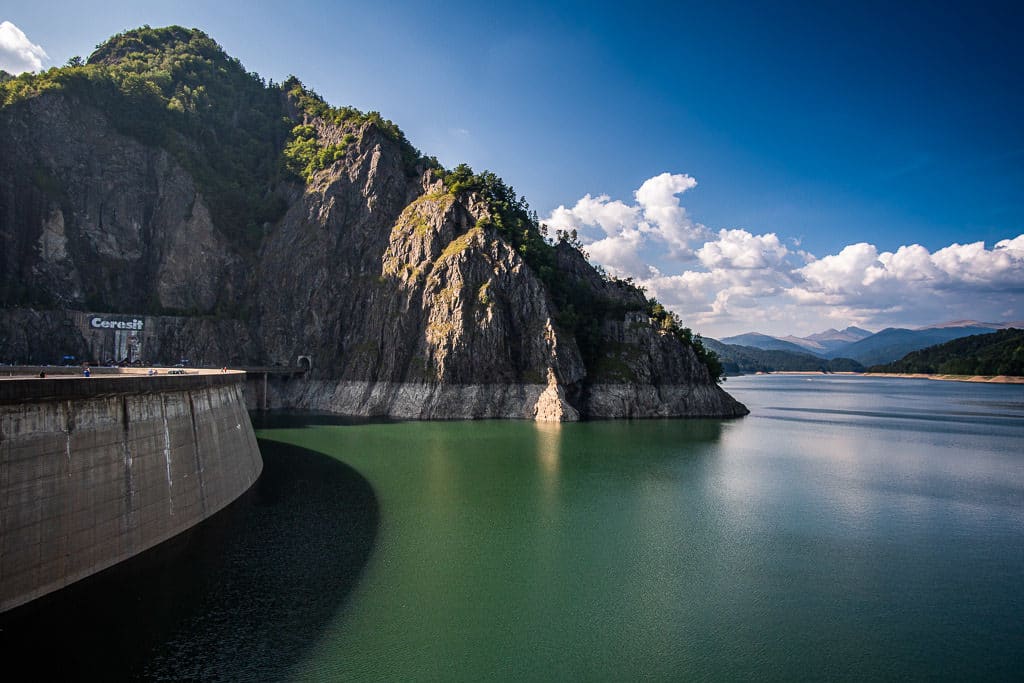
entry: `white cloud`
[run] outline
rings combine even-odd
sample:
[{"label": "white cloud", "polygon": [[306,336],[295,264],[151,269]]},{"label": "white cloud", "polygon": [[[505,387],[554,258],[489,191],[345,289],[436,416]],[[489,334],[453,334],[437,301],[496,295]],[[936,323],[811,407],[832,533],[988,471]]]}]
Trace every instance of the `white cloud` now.
[{"label": "white cloud", "polygon": [[613,200],[606,194],[595,196],[588,194],[578,200],[571,209],[561,204],[543,221],[552,230],[576,230],[594,260],[616,275],[634,275],[648,272],[641,252],[649,246],[667,247],[670,253],[679,258],[688,258],[692,256],[691,242],[708,234],[707,228],[690,220],[680,202],[678,195],[696,186],[696,180],[685,174],[664,173],[647,180],[634,193],[635,204],[628,204],[619,200]]},{"label": "white cloud", "polygon": [[838,254],[825,256],[803,267],[799,272],[804,276],[808,290],[818,291],[825,295],[840,292],[856,292],[868,284],[867,280],[873,281],[877,279],[876,269],[882,267],[877,250],[874,245],[866,243],[857,243],[843,248]]},{"label": "white cloud", "polygon": [[31,43],[23,31],[10,21],[2,21],[0,25],[0,69],[16,75],[26,71],[37,71],[42,69],[43,60],[49,60],[48,56],[41,46]]},{"label": "white cloud", "polygon": [[953,244],[931,253],[921,245],[902,246],[895,252],[878,252],[874,245],[862,243],[845,247],[839,254],[827,256],[805,266],[799,270],[805,281],[795,294],[803,302],[817,301],[879,307],[909,296],[969,296],[984,291],[1020,292],[1024,287],[1024,234],[1013,239],[1000,241],[989,251],[982,241],[964,245]]},{"label": "white cloud", "polygon": [[601,195],[595,198],[588,194],[576,202],[572,209],[567,209],[563,206],[559,206],[546,221],[550,227],[557,229],[575,229],[580,230],[588,226],[599,226],[605,234],[611,236],[638,223],[640,212],[639,207],[627,205],[620,201],[611,201],[607,195]]},{"label": "white cloud", "polygon": [[985,250],[983,241],[965,245],[955,244],[935,252],[932,256],[932,263],[950,278],[988,286],[1024,286],[1024,235],[1019,235],[1017,238],[999,241],[992,250]]},{"label": "white cloud", "polygon": [[913,326],[961,318],[1004,320],[1024,318],[1024,235],[1000,241],[990,249],[983,243],[953,244],[932,252],[918,244],[904,245],[890,253],[865,242],[847,245],[836,253],[818,257],[799,248],[800,242],[789,238],[790,248],[774,233],[757,234],[741,229],[720,229],[716,235],[690,219],[678,197],[697,185],[689,175],[664,173],[645,181],[634,194],[635,203],[628,204],[605,195],[583,197],[571,209],[561,206],[545,221],[553,228],[578,230],[593,261],[604,265],[612,274],[633,277],[653,295],[681,315],[688,325],[713,337],[753,330],[774,334],[806,333],[852,324],[876,329],[890,325]]},{"label": "white cloud", "polygon": [[614,275],[633,275],[649,270],[641,253],[644,245],[645,236],[640,230],[625,230],[613,235],[586,244],[586,249],[592,261],[601,264]]},{"label": "white cloud", "polygon": [[789,252],[779,241],[776,234],[754,235],[742,229],[731,230],[723,229],[718,232],[718,240],[706,242],[696,253],[701,263],[708,268],[759,269],[777,267]]},{"label": "white cloud", "polygon": [[675,249],[685,249],[690,241],[706,234],[706,228],[693,223],[688,217],[677,196],[697,185],[697,181],[688,175],[682,174],[670,174],[666,172],[645,181],[635,193],[637,204],[642,208],[645,218],[668,244]]}]

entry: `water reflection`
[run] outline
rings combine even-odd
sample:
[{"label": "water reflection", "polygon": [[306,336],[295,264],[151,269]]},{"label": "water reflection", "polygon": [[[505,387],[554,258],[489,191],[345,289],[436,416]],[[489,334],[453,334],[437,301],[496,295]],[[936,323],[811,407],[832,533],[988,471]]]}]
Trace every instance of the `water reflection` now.
[{"label": "water reflection", "polygon": [[535,422],[534,427],[536,438],[536,455],[540,473],[542,493],[546,507],[549,511],[553,509],[557,501],[561,460],[561,444],[563,425],[559,422]]},{"label": "water reflection", "polygon": [[254,427],[257,431],[263,430],[297,428],[308,428],[324,426],[361,426],[373,424],[394,424],[404,422],[401,420],[384,417],[347,416],[313,411],[250,411],[249,415]]}]

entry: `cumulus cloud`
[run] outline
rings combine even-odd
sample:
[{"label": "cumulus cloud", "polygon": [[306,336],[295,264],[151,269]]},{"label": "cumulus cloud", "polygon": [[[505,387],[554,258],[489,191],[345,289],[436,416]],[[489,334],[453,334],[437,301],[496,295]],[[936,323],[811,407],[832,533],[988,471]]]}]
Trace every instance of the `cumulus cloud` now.
[{"label": "cumulus cloud", "polygon": [[550,226],[560,229],[582,229],[587,226],[599,226],[606,235],[613,236],[618,232],[635,226],[640,221],[640,207],[627,205],[620,201],[612,201],[608,195],[601,195],[595,198],[588,194],[576,202],[572,209],[567,209],[563,206],[558,207],[547,221]]},{"label": "cumulus cloud", "polygon": [[586,243],[586,250],[594,262],[602,265],[614,275],[624,276],[637,275],[649,270],[642,252],[645,242],[645,236],[640,230],[622,230],[617,234],[608,236],[602,239]]},{"label": "cumulus cloud", "polygon": [[874,245],[863,243],[847,246],[838,253],[826,256],[795,271],[794,276],[803,280],[786,292],[788,298],[799,304],[805,313],[833,313],[877,327],[911,325],[955,319],[976,319],[997,322],[1024,318],[1024,234],[1013,239],[1000,241],[990,249],[982,242],[950,245],[932,252],[918,244],[902,246],[894,252],[880,252]]},{"label": "cumulus cloud", "polygon": [[710,269],[720,268],[741,269],[746,270],[778,267],[789,253],[787,248],[781,244],[775,234],[755,235],[741,229],[729,230],[723,229],[719,231],[717,240],[707,242],[696,253],[702,264]]},{"label": "cumulus cloud", "polygon": [[742,230],[722,230],[715,240],[707,241],[696,253],[704,270],[686,269],[677,274],[657,274],[636,277],[640,284],[670,308],[678,312],[696,328],[715,332],[732,323],[744,325],[745,331],[754,320],[763,319],[796,282],[793,274],[796,267],[785,247],[780,244],[774,234],[754,235]]},{"label": "cumulus cloud", "polygon": [[678,249],[685,249],[691,240],[702,236],[707,232],[704,227],[693,223],[688,217],[677,196],[697,186],[697,181],[688,175],[682,174],[670,174],[666,172],[645,181],[635,193],[637,204],[642,208],[644,216],[651,224],[656,232],[672,247]]},{"label": "cumulus cloud", "polygon": [[43,60],[49,60],[48,56],[41,46],[32,43],[21,29],[9,21],[2,21],[0,25],[0,69],[16,75],[26,71],[39,71],[43,65]]},{"label": "cumulus cloud", "polygon": [[866,242],[847,245],[837,252],[819,257],[799,249],[799,241],[780,239],[776,233],[756,234],[744,229],[723,229],[714,234],[689,217],[678,196],[696,186],[696,180],[685,174],[664,173],[644,181],[629,204],[603,195],[582,197],[571,209],[561,205],[546,221],[553,228],[578,230],[593,261],[604,265],[612,274],[632,277],[695,328],[717,337],[753,329],[776,334],[807,333],[833,326],[857,325],[878,328],[890,325],[914,326],[958,318],[1005,320],[1024,318],[1024,235],[1001,241],[989,248],[982,242],[949,245],[933,252],[919,244],[903,245],[891,253]]},{"label": "cumulus cloud", "polygon": [[894,252],[879,252],[874,245],[863,243],[847,246],[837,254],[826,256],[798,270],[805,280],[796,295],[803,301],[818,300],[831,303],[858,303],[879,305],[900,295],[930,293],[937,294],[949,291],[965,294],[986,291],[1020,292],[1024,287],[1024,234],[1010,240],[1002,240],[989,250],[983,242],[950,245],[932,253],[920,245],[902,246]]},{"label": "cumulus cloud", "polygon": [[635,275],[637,271],[647,271],[640,252],[649,244],[656,244],[678,257],[692,257],[691,242],[709,234],[704,226],[694,223],[688,216],[678,196],[696,186],[696,180],[685,174],[662,173],[645,181],[634,193],[634,203],[628,204],[604,194],[595,197],[588,193],[570,208],[560,205],[543,221],[553,230],[577,230],[592,257],[616,275]]}]

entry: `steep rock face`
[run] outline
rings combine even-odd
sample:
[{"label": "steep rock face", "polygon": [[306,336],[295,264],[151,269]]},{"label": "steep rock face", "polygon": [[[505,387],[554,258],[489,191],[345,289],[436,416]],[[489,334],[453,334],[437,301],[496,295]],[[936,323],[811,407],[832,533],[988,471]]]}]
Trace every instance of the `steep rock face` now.
[{"label": "steep rock face", "polygon": [[[70,310],[38,310],[18,308],[0,308],[0,364],[62,364],[63,355],[72,355],[77,361],[106,362],[110,357],[109,343],[96,344],[110,339],[98,339],[88,323],[93,314]],[[142,316],[144,330],[141,334],[146,360],[169,365],[183,359],[191,359],[197,365],[258,365],[263,361],[257,345],[250,335],[250,328],[240,320],[182,316]]]},{"label": "steep rock face", "polygon": [[239,259],[214,224],[190,176],[164,150],[148,147],[113,130],[102,114],[62,94],[45,94],[0,111],[0,208],[4,246],[0,285],[8,304],[33,303],[80,307],[109,302],[121,310],[169,309],[207,311],[238,289]]},{"label": "steep rock face", "polygon": [[[689,345],[652,323],[643,293],[628,284],[604,278],[568,243],[545,248],[546,262],[512,238],[490,198],[477,188],[459,189],[424,159],[410,160],[408,144],[373,116],[313,115],[297,106],[291,94],[282,97],[282,112],[331,155],[322,168],[312,165],[304,183],[288,176],[266,191],[285,202],[279,218],[262,226],[257,246],[226,238],[240,230],[217,225],[196,180],[169,151],[118,132],[104,113],[66,93],[50,92],[0,108],[0,281],[5,325],[27,321],[17,334],[0,334],[0,357],[59,343],[89,358],[89,342],[65,330],[67,310],[147,314],[148,360],[168,362],[184,356],[199,364],[295,365],[300,356],[310,358],[311,370],[300,379],[275,384],[273,404],[351,414],[422,418],[512,417],[543,420],[572,420],[580,417],[735,416],[747,411],[719,387]],[[167,311],[192,312],[192,317],[158,317]],[[25,311],[26,304],[52,313]]]},{"label": "steep rock face", "polygon": [[[68,320],[68,316],[61,311],[37,311],[29,309],[5,308],[0,310],[0,365],[12,363],[17,364],[34,364],[39,363],[56,364],[60,363],[64,354],[70,354],[82,359],[87,348],[85,341]],[[42,347],[50,350],[44,357],[38,352]]]},{"label": "steep rock face", "polygon": [[[365,130],[357,146],[349,150],[345,159],[317,175],[291,205],[280,224],[268,235],[260,252],[253,300],[267,358],[276,362],[290,362],[299,354],[310,355],[318,374],[344,373],[343,357],[351,348],[365,341],[360,333],[381,317],[373,313],[386,303],[387,292],[381,279],[380,262],[390,227],[416,192],[416,186],[404,175],[398,155],[383,152],[389,142],[375,131]],[[377,339],[383,330],[378,328],[371,339]],[[382,372],[394,372],[393,368],[382,368]]]},{"label": "steep rock face", "polygon": [[747,414],[746,408],[724,391],[710,378],[707,368],[699,362],[692,348],[681,346],[678,340],[655,329],[641,314],[632,313],[622,322],[606,322],[602,330],[604,352],[595,368],[593,380],[583,386],[577,398],[582,414],[592,418],[629,417],[666,417],[678,415],[699,416],[730,416]]},{"label": "steep rock face", "polygon": [[[359,414],[411,417],[532,417],[552,371],[561,383],[579,382],[586,374],[573,338],[557,334],[546,290],[517,252],[491,228],[479,225],[488,214],[487,206],[472,196],[455,197],[429,169],[411,177],[403,167],[397,143],[365,125],[343,159],[316,176],[262,249],[257,280],[258,323],[268,357],[285,362],[300,355],[311,355],[313,372],[283,399],[291,404]],[[339,132],[325,130],[324,138],[341,137]]]}]

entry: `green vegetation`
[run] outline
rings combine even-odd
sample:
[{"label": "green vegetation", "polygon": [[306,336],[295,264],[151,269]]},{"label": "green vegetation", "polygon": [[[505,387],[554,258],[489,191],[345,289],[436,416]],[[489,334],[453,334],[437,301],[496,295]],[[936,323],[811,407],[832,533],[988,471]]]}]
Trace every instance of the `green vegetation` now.
[{"label": "green vegetation", "polygon": [[439,175],[451,194],[457,196],[475,191],[486,203],[491,213],[490,218],[479,227],[492,227],[516,249],[546,285],[553,279],[555,262],[554,248],[544,238],[540,231],[536,213],[531,211],[524,197],[519,196],[494,173],[486,171],[476,175],[467,164],[461,164],[449,173],[439,168]]},{"label": "green vegetation", "polygon": [[[606,319],[621,319],[628,309],[623,303],[595,295],[591,288],[568,278],[556,269],[558,245],[565,245],[586,255],[575,232],[558,231],[553,239],[548,238],[545,226],[540,225],[536,213],[531,211],[524,197],[519,196],[494,173],[485,171],[476,175],[468,165],[462,164],[450,172],[440,171],[440,175],[450,193],[456,196],[473,191],[483,198],[490,210],[490,218],[477,227],[492,227],[518,252],[550,292],[557,309],[557,322],[561,327],[572,331],[588,368],[595,369],[605,360],[600,324]],[[703,345],[701,337],[682,326],[678,316],[652,300],[648,305],[648,312],[665,333],[671,334],[684,344],[693,348],[699,360],[707,367],[711,377],[719,382],[725,375],[716,355]],[[614,279],[599,271],[606,282],[615,286],[640,291],[629,281]]]},{"label": "green vegetation", "polygon": [[247,73],[236,59],[230,58],[203,31],[174,27],[155,29],[147,27],[119,34],[98,47],[86,63],[72,59],[67,66],[36,74],[23,74],[0,84],[0,106],[9,106],[49,92],[61,92],[103,112],[119,131],[145,144],[165,148],[190,172],[207,201],[215,223],[242,246],[254,247],[261,236],[264,223],[277,221],[286,205],[273,189],[279,174],[279,154],[291,127],[283,117],[279,88],[266,84],[255,74]]},{"label": "green vegetation", "polygon": [[446,245],[436,261],[441,262],[461,253],[470,247],[477,241],[482,238],[483,232],[482,226],[478,225],[456,238]]},{"label": "green vegetation", "polygon": [[857,361],[849,358],[833,358],[828,361],[828,372],[864,372],[864,366]]},{"label": "green vegetation", "polygon": [[556,272],[556,248],[542,233],[536,213],[531,211],[524,197],[518,195],[495,174],[488,170],[476,175],[468,165],[462,164],[449,172],[441,170],[439,174],[451,194],[457,196],[473,192],[482,198],[488,206],[490,217],[480,222],[477,227],[495,229],[522,257],[550,292],[557,308],[557,323],[564,329],[572,331],[588,368],[594,368],[601,354],[600,323],[610,313],[604,301],[595,299],[588,288],[576,287]]},{"label": "green vegetation", "polygon": [[[257,250],[268,226],[280,219],[287,207],[286,190],[293,181],[310,182],[316,174],[344,158],[357,139],[374,131],[398,143],[406,173],[412,177],[428,168],[436,169],[451,197],[477,193],[487,204],[490,214],[476,228],[494,228],[522,257],[551,294],[555,307],[558,325],[574,334],[588,368],[603,358],[601,324],[643,306],[627,303],[638,290],[630,281],[617,280],[598,270],[607,285],[622,288],[627,296],[611,298],[596,292],[591,285],[558,270],[559,249],[574,249],[586,256],[576,232],[558,232],[552,238],[523,198],[492,172],[475,173],[466,164],[446,172],[433,157],[423,157],[395,124],[373,111],[365,113],[351,107],[333,107],[293,76],[278,86],[248,71],[202,31],[175,26],[154,29],[147,26],[116,35],[98,47],[88,59],[72,58],[62,67],[15,77],[0,72],[0,109],[19,106],[33,98],[59,92],[73,103],[100,110],[118,131],[147,145],[167,150],[191,174],[210,209],[214,223],[244,252]],[[718,360],[687,327],[655,301],[647,307],[661,329],[691,347],[716,379],[722,375]],[[61,190],[42,173],[32,180],[47,193]],[[418,232],[430,229],[424,219],[413,225]],[[482,289],[477,298],[485,306],[491,297]],[[457,239],[441,257],[465,245]],[[459,239],[466,240],[480,233],[476,229]]]},{"label": "green vegetation", "polygon": [[869,368],[870,372],[924,374],[979,375],[993,376],[997,375],[1024,376],[1024,330],[1012,328],[991,333],[964,337],[917,351],[911,352],[898,361]]},{"label": "green vegetation", "polygon": [[716,353],[726,374],[731,375],[753,374],[759,372],[783,372],[790,371],[813,372],[864,372],[864,367],[856,361],[846,358],[825,359],[808,353],[801,353],[783,350],[766,350],[748,346],[728,344],[708,339],[703,343]]},{"label": "green vegetation", "polygon": [[[399,144],[407,173],[413,176],[417,165],[424,161],[428,167],[440,167],[435,158],[425,159],[417,149],[411,145],[398,126],[375,111],[365,113],[353,107],[332,107],[318,94],[305,86],[294,76],[290,76],[280,86],[296,109],[311,119],[318,119],[339,128],[358,130],[368,124]],[[295,126],[285,151],[286,165],[289,170],[308,180],[312,173],[326,167],[343,156],[345,147],[356,137],[348,133],[340,145],[332,145],[321,143],[318,138],[317,131],[310,126]]]},{"label": "green vegetation", "polygon": [[[175,26],[164,28],[145,27],[119,34],[97,47],[87,62],[72,58],[64,67],[0,78],[0,109],[47,93],[60,92],[103,112],[118,131],[149,145],[167,149],[192,175],[209,206],[214,222],[242,248],[255,248],[264,234],[264,226],[279,219],[287,206],[278,186],[291,177],[308,182],[314,174],[341,159],[361,128],[369,124],[400,144],[408,172],[412,173],[418,164],[437,167],[435,159],[424,159],[394,123],[373,112],[365,114],[351,107],[332,108],[293,77],[278,86],[244,70],[239,61],[226,55],[217,43],[199,30]],[[337,143],[323,143],[313,121],[319,117],[322,125],[346,126],[348,130]],[[288,101],[310,120],[296,125],[285,106]]]},{"label": "green vegetation", "polygon": [[658,327],[663,331],[674,336],[686,345],[692,347],[699,360],[706,366],[712,378],[718,381],[724,380],[725,372],[717,354],[705,346],[701,334],[694,335],[691,329],[683,326],[680,317],[675,313],[664,308],[664,306],[652,297],[648,302],[648,314]]},{"label": "green vegetation", "polygon": [[315,173],[330,166],[335,162],[344,158],[346,148],[356,137],[347,133],[340,144],[321,144],[315,126],[301,124],[294,127],[282,152],[284,165],[287,171],[307,182],[311,182]]},{"label": "green vegetation", "polygon": [[487,307],[493,303],[493,299],[488,292],[489,287],[491,283],[487,281],[479,288],[477,297],[478,301],[482,306]]}]

